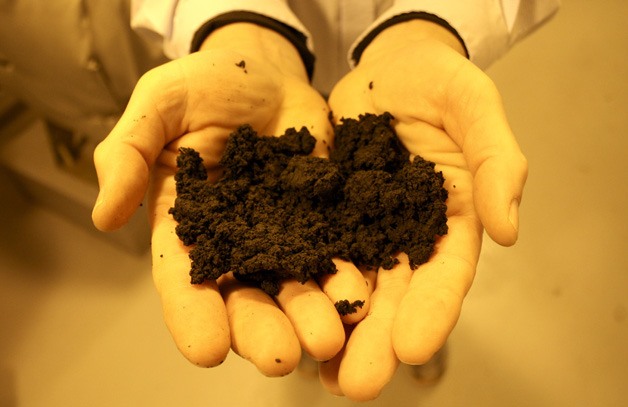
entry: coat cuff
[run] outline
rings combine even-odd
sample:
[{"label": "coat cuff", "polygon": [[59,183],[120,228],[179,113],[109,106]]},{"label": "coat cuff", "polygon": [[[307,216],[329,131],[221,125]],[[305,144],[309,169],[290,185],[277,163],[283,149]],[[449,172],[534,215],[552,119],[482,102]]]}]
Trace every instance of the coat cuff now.
[{"label": "coat cuff", "polygon": [[464,41],[456,30],[446,21],[435,15],[424,12],[409,12],[397,15],[396,15],[376,26],[366,33],[352,48],[350,56],[351,62],[354,66],[358,64],[365,49],[374,39],[379,34],[386,29],[397,24],[417,19],[429,21],[437,24],[448,30],[450,32],[459,40],[463,47],[467,57],[470,57]]},{"label": "coat cuff", "polygon": [[307,38],[303,33],[288,25],[269,17],[257,13],[246,11],[234,11],[217,16],[206,22],[195,32],[191,42],[190,52],[194,52],[198,51],[205,38],[215,30],[221,27],[234,23],[243,22],[252,23],[272,30],[278,33],[287,39],[297,50],[302,60],[309,78],[311,80],[313,75],[315,56],[310,50],[307,44]]},{"label": "coat cuff", "polygon": [[228,13],[239,11],[255,13],[268,17],[294,29],[303,35],[308,49],[313,53],[313,46],[310,33],[292,11],[285,0],[188,0],[184,1],[170,0],[162,0],[158,2],[153,0],[133,0],[131,4],[131,26],[139,32],[147,32],[162,38],[164,54],[171,59],[179,58],[188,54],[190,50],[190,45],[195,34],[202,25],[218,16]]},{"label": "coat cuff", "polygon": [[[404,14],[417,15],[429,15],[431,20],[454,32],[464,45],[470,60],[480,68],[484,69],[506,52],[511,44],[510,30],[505,20],[500,0],[451,0],[446,2],[429,0],[397,0],[394,5],[384,12],[354,44],[350,50],[349,61],[352,66],[356,65],[359,60],[353,59],[355,50],[359,47],[363,50],[374,37],[371,32],[381,32],[380,25],[391,26],[389,20],[399,22],[398,18]],[[355,56],[359,57],[361,53],[357,52]]]}]

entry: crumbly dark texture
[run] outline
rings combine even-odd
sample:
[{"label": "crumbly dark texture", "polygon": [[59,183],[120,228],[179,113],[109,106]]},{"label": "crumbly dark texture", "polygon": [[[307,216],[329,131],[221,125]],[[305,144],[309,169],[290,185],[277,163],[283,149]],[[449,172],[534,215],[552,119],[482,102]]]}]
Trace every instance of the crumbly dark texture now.
[{"label": "crumbly dark texture", "polygon": [[366,301],[358,300],[351,302],[346,299],[338,301],[334,304],[338,313],[343,316],[357,312],[357,308],[362,308],[365,302]]},{"label": "crumbly dark texture", "polygon": [[282,280],[292,278],[301,282],[337,271],[331,258],[338,257],[368,268],[392,268],[396,262],[395,255],[402,251],[408,255],[411,267],[415,268],[429,259],[437,238],[447,233],[446,203],[447,195],[442,174],[434,171],[434,164],[416,156],[411,162],[409,153],[397,138],[391,123],[392,116],[386,113],[382,115],[364,114],[357,119],[343,119],[335,128],[335,145],[328,160],[310,156],[316,142],[307,129],[289,129],[281,137],[261,136],[246,124],[230,135],[220,163],[224,170],[222,178],[215,183],[209,182],[200,154],[189,148],[181,148],[177,161],[178,169],[176,176],[177,198],[170,212],[178,223],[176,233],[185,245],[191,246],[191,282],[196,284],[215,279],[231,270],[239,280],[258,286],[271,295],[277,295]]}]

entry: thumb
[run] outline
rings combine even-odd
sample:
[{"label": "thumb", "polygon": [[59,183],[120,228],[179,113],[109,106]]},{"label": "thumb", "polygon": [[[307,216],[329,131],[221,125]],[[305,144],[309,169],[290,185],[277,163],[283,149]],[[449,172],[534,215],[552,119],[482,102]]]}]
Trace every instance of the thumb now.
[{"label": "thumb", "polygon": [[185,93],[178,72],[170,63],[154,69],[145,74],[137,83],[127,107],[113,130],[95,149],[94,159],[100,190],[92,214],[93,223],[99,230],[108,231],[118,229],[126,223],[140,205],[148,187],[150,170],[165,145],[179,134],[184,113]]},{"label": "thumb", "polygon": [[509,246],[514,244],[518,237],[518,209],[528,172],[527,160],[521,151],[507,121],[500,95],[492,81],[477,68],[469,66],[468,75],[460,75],[458,83],[453,83],[454,90],[449,94],[456,96],[449,101],[450,114],[445,121],[445,129],[461,148],[474,179],[473,186],[474,206],[483,225],[490,237],[500,245]]},{"label": "thumb", "polygon": [[521,153],[513,152],[503,152],[485,159],[476,170],[474,180],[474,204],[479,217],[491,239],[503,246],[512,246],[518,238],[519,222],[519,205],[521,201],[522,193],[527,175],[527,162]]}]

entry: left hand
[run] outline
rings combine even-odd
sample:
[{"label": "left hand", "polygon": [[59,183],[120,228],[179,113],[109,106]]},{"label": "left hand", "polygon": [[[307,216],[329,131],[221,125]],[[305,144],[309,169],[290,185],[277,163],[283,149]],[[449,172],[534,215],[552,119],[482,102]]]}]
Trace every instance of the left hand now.
[{"label": "left hand", "polygon": [[442,347],[458,320],[464,298],[472,283],[481,248],[483,226],[494,241],[505,246],[515,244],[518,233],[518,206],[527,174],[527,164],[508,125],[499,94],[491,80],[468,60],[456,38],[444,29],[426,21],[417,20],[393,26],[378,35],[365,51],[359,65],[335,86],[329,101],[336,122],[343,117],[357,118],[359,114],[391,112],[397,134],[411,154],[418,155],[436,163],[436,171],[442,171],[449,194],[447,211],[449,232],[438,241],[431,259],[413,272],[404,254],[400,256],[401,263],[391,270],[382,270],[369,276],[376,280],[369,313],[352,331],[343,352],[330,361],[320,365],[321,380],[330,392],[358,400],[368,400],[377,397],[392,376],[400,361],[409,364],[424,364]]},{"label": "left hand", "polygon": [[241,23],[228,25],[207,38],[200,51],[160,66],[146,73],[138,83],[124,113],[113,130],[95,151],[95,161],[101,190],[93,214],[94,223],[100,230],[112,230],[122,226],[139,206],[146,192],[152,229],[153,279],[162,302],[164,318],[176,345],[184,356],[196,365],[209,367],[221,364],[230,349],[251,362],[266,376],[282,376],[293,370],[298,363],[303,349],[317,360],[328,360],[342,348],[345,337],[342,322],[356,321],[367,312],[341,319],[334,306],[335,301],[346,298],[368,300],[364,282],[358,270],[351,263],[338,261],[338,273],[316,282],[299,283],[295,280],[285,281],[278,296],[272,298],[259,289],[247,286],[226,275],[218,280],[196,285],[190,284],[189,246],[184,246],[175,234],[176,222],[168,212],[176,198],[175,179],[177,150],[181,147],[192,147],[201,154],[210,180],[217,180],[221,173],[219,162],[229,134],[243,124],[249,124],[261,135],[283,134],[286,128],[306,126],[318,141],[313,154],[324,157],[332,132],[324,99],[310,85],[300,58],[292,45],[277,33],[254,25]]}]

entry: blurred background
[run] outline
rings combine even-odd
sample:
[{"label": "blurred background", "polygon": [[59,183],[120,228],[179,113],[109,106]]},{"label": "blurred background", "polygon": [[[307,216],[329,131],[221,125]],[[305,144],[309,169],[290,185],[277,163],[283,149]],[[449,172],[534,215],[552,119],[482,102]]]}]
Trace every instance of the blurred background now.
[{"label": "blurred background", "polygon": [[[512,248],[501,248],[486,238],[475,283],[468,296],[459,322],[449,341],[448,369],[440,382],[432,386],[418,386],[403,365],[379,399],[363,405],[392,406],[628,406],[628,259],[625,251],[628,240],[628,114],[628,3],[621,0],[566,0],[555,19],[523,41],[487,71],[501,90],[509,119],[530,164],[530,173],[521,209],[520,241]],[[146,224],[141,212],[130,227],[114,235],[99,235],[89,223],[89,209],[95,197],[94,184],[60,171],[41,134],[52,131],[0,89],[0,154],[0,407],[61,406],[295,406],[349,406],[355,403],[326,394],[315,379],[298,372],[277,380],[260,376],[253,366],[232,354],[222,366],[208,370],[195,368],[179,355],[162,320],[159,300],[152,286]]]}]

